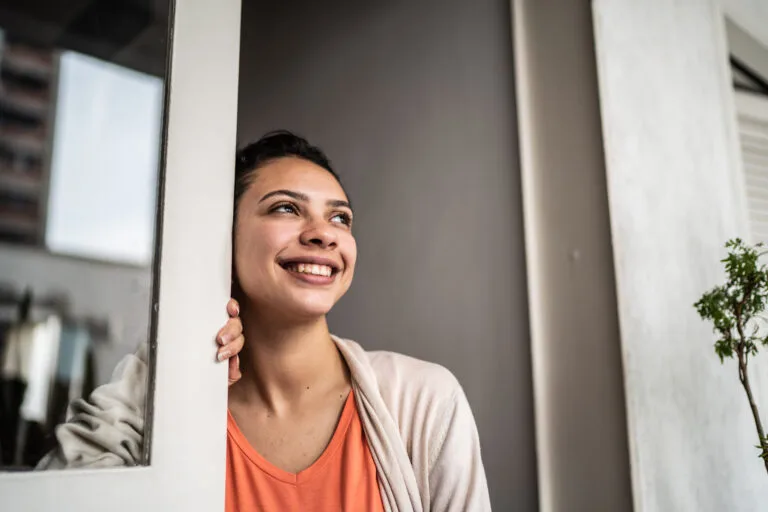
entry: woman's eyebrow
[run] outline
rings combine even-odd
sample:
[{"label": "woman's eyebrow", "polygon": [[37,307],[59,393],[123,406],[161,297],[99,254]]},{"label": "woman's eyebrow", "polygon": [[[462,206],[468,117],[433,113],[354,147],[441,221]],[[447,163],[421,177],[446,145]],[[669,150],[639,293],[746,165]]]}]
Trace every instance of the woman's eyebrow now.
[{"label": "woman's eyebrow", "polygon": [[[267,193],[260,199],[259,204],[270,198],[277,195],[284,195],[292,198],[298,201],[309,202],[309,196],[300,192],[284,189],[280,189]],[[336,199],[337,200],[328,200],[326,203],[327,206],[335,208],[344,207],[352,211],[354,211],[349,201]]]},{"label": "woman's eyebrow", "polygon": [[336,208],[343,207],[350,209],[348,210],[353,210],[351,205],[348,201],[342,200],[328,200],[326,203],[327,206]]},{"label": "woman's eyebrow", "polygon": [[271,197],[278,195],[283,195],[288,196],[299,201],[305,202],[309,202],[309,197],[305,194],[299,192],[283,189],[270,192],[266,194],[260,199],[259,203],[263,202]]}]

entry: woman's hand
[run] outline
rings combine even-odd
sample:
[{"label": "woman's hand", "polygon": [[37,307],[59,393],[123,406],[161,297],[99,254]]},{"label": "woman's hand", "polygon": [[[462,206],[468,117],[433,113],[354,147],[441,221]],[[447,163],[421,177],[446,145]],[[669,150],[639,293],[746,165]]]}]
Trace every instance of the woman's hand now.
[{"label": "woman's hand", "polygon": [[217,358],[220,361],[228,360],[229,370],[229,384],[230,386],[239,380],[242,376],[239,364],[239,353],[242,349],[244,345],[243,326],[239,316],[239,303],[234,299],[230,299],[227,305],[227,311],[230,317],[226,324],[218,333],[216,339],[217,343],[222,346],[218,350]]}]

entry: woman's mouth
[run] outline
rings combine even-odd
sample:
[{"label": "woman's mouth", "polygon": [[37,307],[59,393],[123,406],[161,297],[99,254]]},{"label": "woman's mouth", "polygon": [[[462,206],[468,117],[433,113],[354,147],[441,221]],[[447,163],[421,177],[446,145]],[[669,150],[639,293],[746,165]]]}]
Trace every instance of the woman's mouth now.
[{"label": "woman's mouth", "polygon": [[304,263],[290,263],[282,266],[287,270],[294,273],[312,275],[316,276],[331,277],[334,273],[334,269],[327,265]]},{"label": "woman's mouth", "polygon": [[292,259],[280,262],[280,266],[290,274],[295,279],[301,282],[314,285],[327,285],[335,282],[335,276],[339,273],[341,269],[336,263],[329,259],[323,258],[307,258],[307,260]]}]

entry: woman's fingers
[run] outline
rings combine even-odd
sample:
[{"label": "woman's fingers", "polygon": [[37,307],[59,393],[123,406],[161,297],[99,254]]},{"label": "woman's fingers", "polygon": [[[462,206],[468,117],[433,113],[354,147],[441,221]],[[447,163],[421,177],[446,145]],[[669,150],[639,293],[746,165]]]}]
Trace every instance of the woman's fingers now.
[{"label": "woman's fingers", "polygon": [[232,298],[228,301],[227,306],[227,311],[230,317],[234,318],[239,316],[240,309],[239,311],[239,305],[238,301]]},{"label": "woman's fingers", "polygon": [[230,317],[230,318],[225,325],[217,334],[217,341],[220,345],[225,346],[242,334],[243,330],[242,322],[238,315],[239,315],[239,303],[234,299],[230,299],[227,305],[227,311]]},{"label": "woman's fingers", "polygon": [[228,381],[230,386],[238,381],[242,376],[239,365],[239,356],[235,355],[229,359],[228,377]]},{"label": "woman's fingers", "polygon": [[225,346],[242,335],[243,329],[242,322],[238,316],[234,318],[230,318],[225,325],[219,332],[216,339],[220,345]]},{"label": "woman's fingers", "polygon": [[244,345],[244,337],[242,334],[237,337],[218,349],[217,355],[218,361],[223,361],[239,354],[242,349]]},{"label": "woman's fingers", "polygon": [[244,341],[242,321],[239,317],[240,310],[238,302],[234,299],[230,299],[227,305],[227,311],[230,317],[226,324],[219,332],[216,338],[217,342],[220,346],[217,353],[217,359],[220,361],[228,360],[228,370],[229,386],[238,381],[242,376],[239,363],[239,354],[244,345]]},{"label": "woman's fingers", "polygon": [[243,335],[239,334],[236,338],[226,345],[226,347],[231,354],[232,355],[238,355],[241,351],[243,349],[245,340]]}]

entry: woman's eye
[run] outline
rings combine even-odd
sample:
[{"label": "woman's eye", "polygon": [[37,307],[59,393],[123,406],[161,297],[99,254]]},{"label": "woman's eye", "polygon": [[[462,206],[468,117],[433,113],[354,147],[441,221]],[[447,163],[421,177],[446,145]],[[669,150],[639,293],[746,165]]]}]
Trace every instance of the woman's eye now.
[{"label": "woman's eye", "polygon": [[271,211],[273,213],[289,213],[294,214],[299,213],[297,209],[294,205],[288,204],[282,204],[274,207]]},{"label": "woman's eye", "polygon": [[350,226],[352,221],[351,216],[346,213],[336,213],[331,219],[332,222],[342,224],[346,226]]}]

